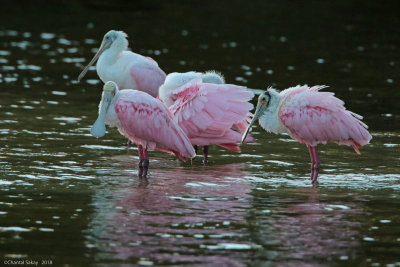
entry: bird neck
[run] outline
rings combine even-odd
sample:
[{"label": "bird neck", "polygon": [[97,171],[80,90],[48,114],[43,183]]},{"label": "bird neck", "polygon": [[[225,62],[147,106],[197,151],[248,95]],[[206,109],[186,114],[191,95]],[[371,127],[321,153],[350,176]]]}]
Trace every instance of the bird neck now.
[{"label": "bird neck", "polygon": [[174,104],[175,101],[172,98],[172,96],[173,90],[176,88],[168,86],[167,84],[164,84],[160,86],[159,91],[159,97],[162,102],[168,107],[169,107]]},{"label": "bird neck", "polygon": [[159,96],[160,98],[168,108],[170,106],[175,102],[175,99],[172,99],[172,95],[176,89],[186,84],[190,81],[197,78],[201,78],[201,73],[195,72],[178,73],[174,72],[176,73],[170,73],[166,78],[163,85],[159,87]]},{"label": "bird neck", "polygon": [[281,103],[281,96],[278,91],[277,91],[274,89],[269,89],[268,91],[270,95],[271,99],[270,98],[269,104],[267,110],[268,111],[271,113],[274,113],[278,111]]},{"label": "bird neck", "polygon": [[260,117],[259,122],[262,127],[266,130],[277,134],[281,133],[285,133],[287,132],[279,118],[279,110],[281,106],[282,102],[282,97],[279,92],[273,89],[269,89],[268,91],[270,94],[271,99],[270,100],[267,108],[264,112],[264,114]]}]

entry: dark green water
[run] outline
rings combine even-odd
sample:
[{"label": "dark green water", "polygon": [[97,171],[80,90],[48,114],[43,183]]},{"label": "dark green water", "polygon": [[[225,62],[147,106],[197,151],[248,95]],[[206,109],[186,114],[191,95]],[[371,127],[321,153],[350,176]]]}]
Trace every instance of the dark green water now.
[{"label": "dark green water", "polygon": [[[372,1],[217,1],[193,1],[183,4],[178,1],[117,1],[112,4],[95,0],[86,2],[72,1],[3,1],[0,13],[0,263],[9,265],[19,260],[51,260],[55,266],[119,266],[142,265],[231,266],[400,266],[400,105],[399,80],[400,30],[399,4],[395,1],[376,2]],[[96,118],[102,86],[93,70],[79,85],[75,80],[84,65],[94,54],[104,33],[111,29],[127,31],[133,51],[155,58],[165,72],[215,69],[224,73],[228,82],[265,90],[270,84],[280,89],[299,84],[325,84],[345,102],[347,108],[364,116],[373,137],[372,143],[362,149],[359,157],[350,148],[328,145],[319,147],[322,167],[318,188],[313,188],[309,179],[309,156],[306,148],[284,136],[268,134],[259,128],[253,130],[258,143],[244,146],[242,154],[235,154],[212,146],[209,166],[204,166],[198,161],[192,166],[164,153],[151,152],[151,168],[148,180],[137,179],[137,148],[126,149],[125,140],[112,128],[102,140],[92,137],[88,130]]]}]

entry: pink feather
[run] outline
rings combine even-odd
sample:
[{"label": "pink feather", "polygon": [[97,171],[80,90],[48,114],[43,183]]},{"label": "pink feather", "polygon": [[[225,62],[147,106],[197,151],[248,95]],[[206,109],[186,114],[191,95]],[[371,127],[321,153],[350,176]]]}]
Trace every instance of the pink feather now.
[{"label": "pink feather", "polygon": [[360,121],[362,117],[345,109],[343,101],[335,97],[333,93],[329,92],[319,92],[326,86],[315,86],[310,88],[307,86],[302,86],[288,89],[280,93],[284,96],[279,113],[279,118],[288,130],[291,137],[306,145],[315,146],[320,143],[325,144],[328,142],[332,142],[343,145],[348,145],[353,147],[355,151],[359,154],[358,148],[368,143],[372,137],[369,133],[365,124]]},{"label": "pink feather", "polygon": [[153,64],[134,65],[130,68],[130,74],[136,83],[138,91],[143,91],[148,93],[153,96],[157,96],[160,85],[162,85],[165,79],[166,75],[158,66],[157,62],[150,58],[145,58]]},{"label": "pink feather", "polygon": [[[253,106],[249,101],[253,98],[254,94],[243,87],[229,84],[216,84],[202,83],[200,79],[194,79],[183,86],[175,90],[173,96],[175,100],[174,104],[169,108],[179,125],[187,134],[193,145],[199,145],[204,146],[214,144],[240,153],[240,147],[236,144],[241,142],[241,137],[246,128],[249,123],[247,119]],[[254,141],[250,135],[246,142]]]},{"label": "pink feather", "polygon": [[114,105],[116,114],[119,120],[118,130],[122,134],[135,143],[149,149],[164,151],[173,153],[183,160],[194,157],[195,155],[193,148],[187,136],[173,119],[167,108],[163,105],[161,101],[155,99],[146,93],[135,90],[127,89],[118,92]]}]

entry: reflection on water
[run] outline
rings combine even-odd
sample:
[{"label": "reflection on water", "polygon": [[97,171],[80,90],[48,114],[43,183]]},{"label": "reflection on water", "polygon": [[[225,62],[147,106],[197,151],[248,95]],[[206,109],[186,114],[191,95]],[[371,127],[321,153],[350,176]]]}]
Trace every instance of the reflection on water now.
[{"label": "reflection on water", "polygon": [[[232,164],[209,167],[178,168],[174,170],[156,170],[160,167],[155,164],[153,168],[149,179],[139,179],[125,188],[117,187],[112,189],[108,187],[98,191],[95,196],[94,206],[96,211],[88,229],[90,242],[88,246],[92,248],[102,248],[102,252],[98,256],[105,259],[134,260],[139,260],[147,259],[155,264],[166,263],[194,263],[198,262],[236,266],[240,264],[247,253],[240,253],[237,257],[220,252],[217,250],[234,250],[249,251],[260,247],[248,242],[244,230],[246,223],[245,217],[250,206],[250,185],[245,178],[244,164]],[[190,251],[197,251],[194,255]]]},{"label": "reflection on water", "polygon": [[310,195],[308,201],[304,203],[289,204],[287,208],[283,209],[278,212],[278,219],[275,223],[280,229],[281,248],[287,247],[291,250],[286,253],[284,258],[300,262],[311,262],[316,259],[332,259],[347,260],[354,255],[356,250],[360,245],[357,237],[359,234],[357,230],[360,226],[360,223],[356,221],[351,221],[351,217],[362,216],[362,210],[357,210],[357,207],[344,205],[340,203],[331,202],[325,203],[319,201],[320,196],[316,190],[307,190]]},{"label": "reflection on water", "polygon": [[[308,4],[292,1],[256,1],[249,6],[241,1],[229,1],[230,16],[220,16],[228,11],[225,2],[180,3],[132,2],[121,9],[117,5],[92,1],[86,6],[77,1],[46,3],[40,11],[36,5],[8,1],[0,10],[0,28],[0,259],[53,259],[56,265],[85,266],[91,264],[189,265],[254,266],[323,266],[342,265],[365,266],[400,266],[400,234],[398,210],[400,203],[400,152],[398,82],[399,18],[395,8],[376,2],[345,1]],[[328,145],[319,147],[322,168],[319,179],[319,188],[312,188],[309,178],[309,157],[305,147],[287,137],[268,134],[258,128],[252,132],[259,143],[244,146],[241,155],[211,146],[210,165],[205,167],[198,161],[191,165],[164,153],[151,152],[152,164],[148,180],[137,179],[137,148],[126,149],[125,141],[114,128],[103,139],[94,139],[88,130],[96,116],[101,87],[93,68],[84,82],[78,84],[75,79],[83,66],[96,51],[101,37],[112,28],[127,31],[133,51],[155,58],[166,72],[216,69],[224,74],[228,82],[264,91],[269,84],[281,89],[298,84],[325,84],[355,112],[364,115],[374,138],[357,156],[350,148]]]}]

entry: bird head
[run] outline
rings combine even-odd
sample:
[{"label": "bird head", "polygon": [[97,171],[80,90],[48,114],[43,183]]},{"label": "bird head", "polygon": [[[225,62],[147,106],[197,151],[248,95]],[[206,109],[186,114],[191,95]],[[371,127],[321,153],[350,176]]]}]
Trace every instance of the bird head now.
[{"label": "bird head", "polygon": [[225,80],[222,74],[216,71],[207,71],[204,73],[202,73],[202,79],[204,83],[222,84],[226,83],[225,82]]},{"label": "bird head", "polygon": [[78,77],[78,82],[83,78],[89,69],[98,59],[105,50],[108,49],[113,46],[119,46],[118,50],[119,49],[122,50],[126,50],[128,45],[127,36],[127,34],[122,31],[119,31],[111,30],[104,35],[102,42],[97,52],[90,62],[89,63],[83,70]]},{"label": "bird head", "polygon": [[254,115],[245,132],[243,135],[242,139],[242,143],[246,138],[252,126],[255,122],[257,120],[262,116],[267,109],[269,105],[271,99],[271,95],[270,90],[272,89],[268,89],[268,90],[260,94],[259,98],[258,96],[258,101]]},{"label": "bird head", "polygon": [[118,90],[118,85],[113,81],[109,81],[105,83],[103,87],[103,92],[109,94],[111,94],[113,96],[118,92],[119,88]]}]

